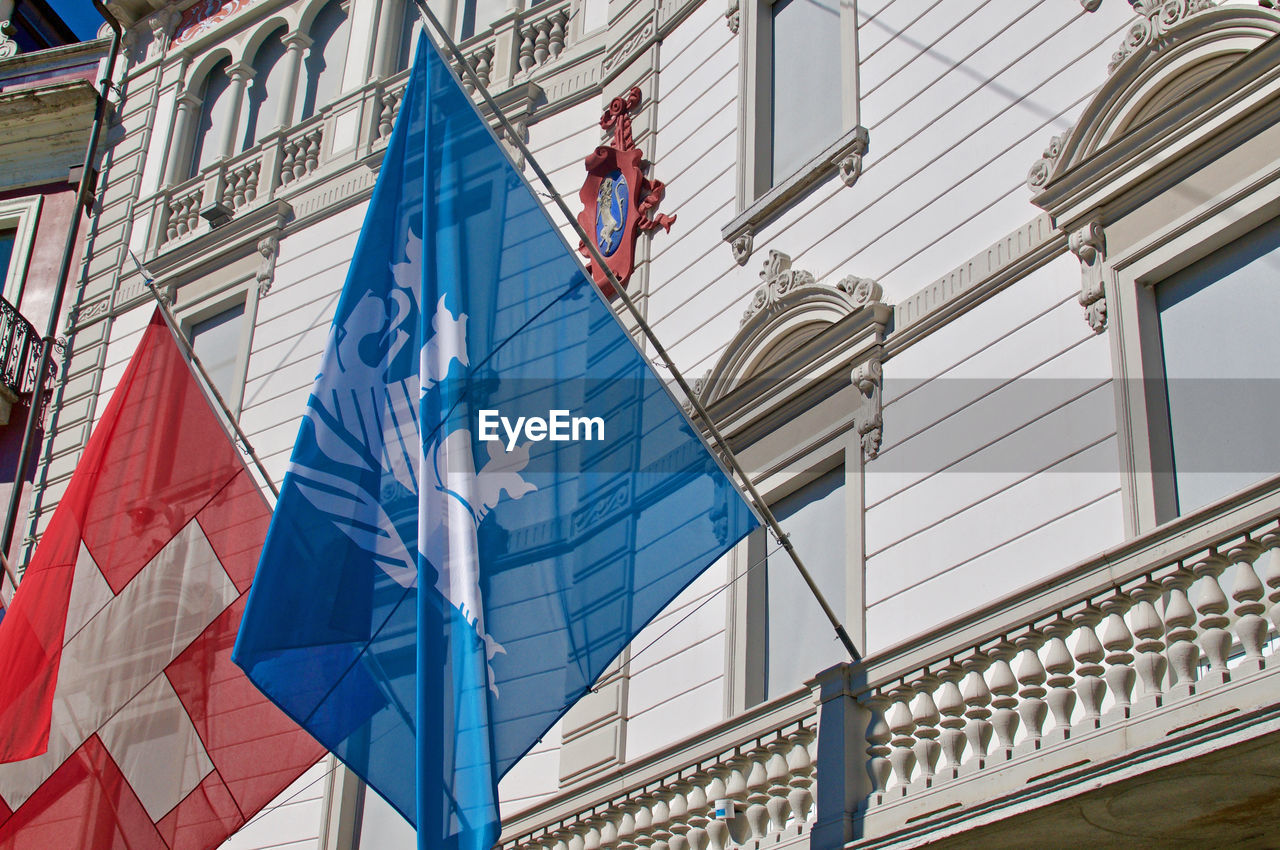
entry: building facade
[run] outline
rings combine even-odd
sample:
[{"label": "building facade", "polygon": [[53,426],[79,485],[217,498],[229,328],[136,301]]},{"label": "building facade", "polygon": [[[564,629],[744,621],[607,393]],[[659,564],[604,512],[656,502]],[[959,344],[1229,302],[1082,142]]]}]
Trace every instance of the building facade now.
[{"label": "building facade", "polygon": [[[432,8],[452,28],[477,76],[572,206],[611,99],[638,89],[632,129],[675,225],[641,238],[628,290],[731,441],[866,656],[851,667],[775,543],[756,533],[685,591],[502,783],[506,848],[1008,845],[1271,846],[1280,832],[1273,780],[1280,745],[1274,645],[1280,621],[1280,455],[1274,436],[1280,265],[1280,14],[1268,0],[1022,0],[1018,3],[905,0],[550,0],[535,4],[465,0]],[[273,476],[282,476],[404,86],[417,12],[410,0],[116,0],[128,46],[87,254],[68,319],[68,351],[26,533],[37,539],[152,310],[136,255],[159,284]],[[228,847],[396,848],[413,843],[404,822],[332,760],[323,761],[229,842]]]},{"label": "building facade", "polygon": [[[76,203],[88,139],[97,101],[97,85],[110,40],[80,42],[43,0],[30,0],[19,5],[0,3],[0,281],[0,466],[5,477],[0,494],[7,505],[35,379],[34,370],[55,294],[65,283],[59,277],[69,230],[75,230],[73,245],[76,261],[83,251],[87,212]],[[21,478],[30,482],[34,464]],[[7,554],[12,560],[19,549],[13,545]]]}]

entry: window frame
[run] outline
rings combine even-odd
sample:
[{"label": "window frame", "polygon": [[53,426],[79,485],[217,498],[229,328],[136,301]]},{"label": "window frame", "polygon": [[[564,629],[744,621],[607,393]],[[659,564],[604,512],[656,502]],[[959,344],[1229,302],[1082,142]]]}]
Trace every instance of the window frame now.
[{"label": "window frame", "polygon": [[0,228],[15,230],[14,248],[10,258],[9,265],[2,282],[2,295],[14,308],[20,310],[22,297],[26,287],[26,276],[34,246],[43,198],[40,194],[26,197],[0,200]]},{"label": "window frame", "polygon": [[[1164,280],[1261,226],[1280,218],[1280,159],[1270,163],[1268,185],[1241,187],[1224,198],[1203,202],[1189,215],[1160,222],[1138,241],[1107,259],[1111,349],[1115,375],[1118,432],[1121,454],[1122,486],[1126,507],[1126,534],[1133,536],[1179,517],[1160,318],[1155,289]],[[1161,208],[1159,195],[1144,207],[1154,212]],[[1205,506],[1181,514],[1186,515],[1203,510]]]}]

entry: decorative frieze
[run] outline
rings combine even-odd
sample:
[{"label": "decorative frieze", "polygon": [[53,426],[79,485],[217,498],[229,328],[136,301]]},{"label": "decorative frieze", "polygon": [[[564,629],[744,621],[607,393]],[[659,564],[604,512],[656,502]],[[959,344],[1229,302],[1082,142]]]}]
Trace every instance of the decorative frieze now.
[{"label": "decorative frieze", "polygon": [[1104,278],[1105,236],[1101,221],[1093,220],[1069,236],[1068,248],[1080,261],[1082,278],[1079,302],[1085,308],[1087,321],[1094,332],[1100,334],[1105,330],[1107,319],[1107,305]]}]

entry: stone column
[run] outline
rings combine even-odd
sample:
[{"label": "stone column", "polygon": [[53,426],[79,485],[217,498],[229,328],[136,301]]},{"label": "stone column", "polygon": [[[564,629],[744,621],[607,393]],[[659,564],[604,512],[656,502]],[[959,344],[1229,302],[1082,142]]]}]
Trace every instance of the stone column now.
[{"label": "stone column", "polygon": [[299,31],[292,31],[280,39],[286,48],[285,65],[285,76],[282,82],[283,94],[275,125],[279,128],[287,128],[294,123],[297,90],[303,61],[312,42],[309,36]]},{"label": "stone column", "polygon": [[178,97],[173,129],[170,139],[170,154],[166,169],[165,183],[171,185],[180,182],[188,177],[191,166],[193,136],[201,105],[201,99],[192,92],[186,91]]},{"label": "stone column", "polygon": [[230,82],[226,95],[229,99],[229,110],[218,150],[220,157],[229,157],[238,152],[237,143],[240,127],[241,107],[244,100],[248,81],[253,78],[254,70],[251,65],[241,62],[229,67],[227,71]]},{"label": "stone column", "polygon": [[[377,77],[384,77],[394,73],[402,34],[397,28],[394,12],[399,8],[402,12],[404,7],[393,0],[381,0],[376,26],[373,48],[371,75]],[[416,8],[414,0],[403,0],[403,3]]]}]

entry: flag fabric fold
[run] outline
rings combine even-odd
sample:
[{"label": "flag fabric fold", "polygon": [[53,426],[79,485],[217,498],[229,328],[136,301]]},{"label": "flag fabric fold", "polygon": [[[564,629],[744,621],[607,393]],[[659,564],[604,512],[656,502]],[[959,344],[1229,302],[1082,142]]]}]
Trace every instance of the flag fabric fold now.
[{"label": "flag fabric fold", "polygon": [[233,657],[257,685],[417,827],[420,847],[489,848],[498,835],[497,781],[593,683],[638,632],[690,582],[754,526],[755,519],[604,300],[429,40],[421,39],[277,505]]},{"label": "flag fabric fold", "polygon": [[95,429],[0,626],[0,762],[0,811],[0,848],[211,848],[222,842],[322,756],[323,749],[256,690],[229,658],[271,511],[192,374],[162,317],[157,311]]}]

